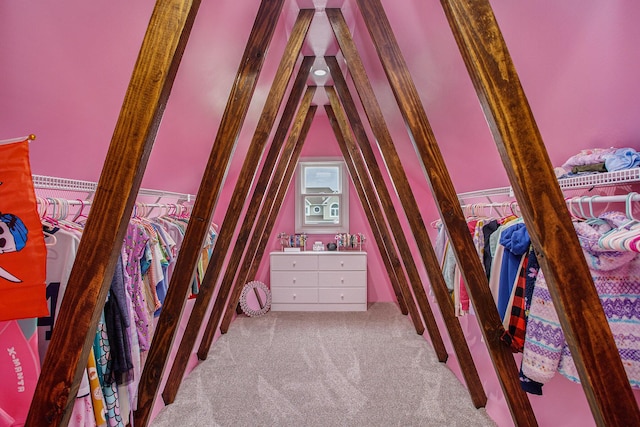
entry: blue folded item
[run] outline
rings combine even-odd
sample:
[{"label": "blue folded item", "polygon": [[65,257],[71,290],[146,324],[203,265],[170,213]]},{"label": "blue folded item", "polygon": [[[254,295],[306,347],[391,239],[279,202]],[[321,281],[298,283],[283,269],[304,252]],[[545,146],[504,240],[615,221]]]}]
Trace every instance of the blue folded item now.
[{"label": "blue folded item", "polygon": [[640,166],[640,154],[632,148],[622,148],[617,150],[612,154],[607,155],[605,158],[605,167],[609,172],[627,169],[635,168]]}]

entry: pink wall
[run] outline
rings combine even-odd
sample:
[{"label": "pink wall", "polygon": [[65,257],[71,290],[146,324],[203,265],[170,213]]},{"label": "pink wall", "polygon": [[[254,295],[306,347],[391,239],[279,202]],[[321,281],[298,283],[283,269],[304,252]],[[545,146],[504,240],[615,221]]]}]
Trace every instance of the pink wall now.
[{"label": "pink wall", "polygon": [[[27,2],[4,2],[0,8],[0,139],[35,133],[39,138],[32,146],[33,173],[97,181],[153,3],[119,0],[103,3],[69,0],[63,3],[37,0]],[[640,49],[636,48],[640,35],[640,2],[620,0],[600,2],[540,0],[535,2],[491,2],[554,166],[559,165],[571,155],[586,147],[629,146],[639,149],[640,119]],[[238,2],[203,2],[174,86],[143,183],[145,187],[195,193],[254,18],[258,0]],[[382,0],[412,74],[458,192],[507,185],[507,179],[439,2]],[[355,39],[373,83],[426,223],[438,218],[427,183],[361,19],[356,17]],[[531,397],[540,425],[557,425],[558,420],[575,425],[593,424],[580,387],[559,377],[545,389],[545,397]],[[224,187],[214,217],[220,224],[230,195],[284,44],[282,38],[274,40]],[[486,410],[503,426],[512,423],[472,316],[462,320],[490,400]],[[314,121],[303,156],[340,156],[325,116],[321,113]],[[375,245],[369,241],[369,301],[389,301],[395,299]],[[351,229],[373,236],[353,190],[351,194]],[[293,191],[289,191],[274,231],[293,231]],[[257,278],[268,279],[266,258]],[[270,250],[278,249],[274,233]],[[448,365],[457,372],[453,356]],[[286,32],[282,21],[278,31]]]},{"label": "pink wall", "polygon": [[[492,3],[553,164],[558,166],[581,149],[591,147],[630,146],[640,150],[640,104],[637,100],[640,93],[640,80],[636,77],[640,66],[640,51],[634,46],[640,35],[636,22],[640,15],[640,5],[623,2],[609,2],[605,4],[542,1],[523,4],[500,2]],[[396,33],[420,91],[423,102],[456,188],[460,192],[509,185],[461,59],[453,54],[457,48],[447,29],[442,14],[434,4],[424,3],[416,6],[413,14],[387,9],[393,27],[413,29]],[[544,396],[529,396],[539,425],[585,426],[594,424],[582,387],[558,375],[544,387]],[[464,316],[461,321],[488,399],[487,412],[501,426],[512,426],[513,422],[477,323],[475,316]],[[426,224],[438,217],[412,148],[404,133],[393,133],[405,166],[410,164],[408,172],[419,200],[425,200],[422,211]],[[450,356],[447,364],[464,383],[448,338],[444,332]],[[390,122],[401,128],[400,118],[394,108],[389,107]],[[376,87],[380,99],[393,98],[388,88]],[[445,331],[436,303],[431,300],[441,331]],[[358,45],[365,46],[369,43],[368,36],[363,36]],[[640,392],[635,390],[636,397],[640,402]]]},{"label": "pink wall", "polygon": [[[375,242],[374,237],[353,184],[350,181],[349,195],[350,231],[354,233],[361,232],[370,240],[366,243],[368,263],[368,301],[373,302],[378,301],[382,302],[395,301],[395,296]],[[322,115],[317,115],[312,124],[300,157],[311,160],[315,158],[343,158],[330,125],[326,116]],[[278,232],[294,233],[295,217],[295,186],[292,182],[280,210],[280,214],[276,222],[259,271],[256,279],[269,284],[269,264],[268,251],[276,251],[281,250],[277,236]],[[309,235],[309,242],[321,241],[325,244],[334,241],[335,234],[329,235]]]}]

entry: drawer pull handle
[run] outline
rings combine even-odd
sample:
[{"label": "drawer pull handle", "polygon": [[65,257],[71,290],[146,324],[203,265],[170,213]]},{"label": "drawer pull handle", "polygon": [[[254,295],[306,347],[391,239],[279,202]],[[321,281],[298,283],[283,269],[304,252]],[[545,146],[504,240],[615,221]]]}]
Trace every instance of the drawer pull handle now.
[{"label": "drawer pull handle", "polygon": [[344,266],[344,261],[341,261],[340,264],[342,266]]},{"label": "drawer pull handle", "polygon": [[296,294],[293,294],[293,300],[297,299],[296,298]]},{"label": "drawer pull handle", "polygon": [[294,277],[293,276],[292,281],[295,285],[296,281],[296,278]]},{"label": "drawer pull handle", "polygon": [[341,299],[344,300],[344,294],[341,294]]},{"label": "drawer pull handle", "polygon": [[344,284],[344,278],[341,277],[341,283]]},{"label": "drawer pull handle", "polygon": [[296,261],[293,261],[292,264],[293,267],[297,266],[296,265]]}]

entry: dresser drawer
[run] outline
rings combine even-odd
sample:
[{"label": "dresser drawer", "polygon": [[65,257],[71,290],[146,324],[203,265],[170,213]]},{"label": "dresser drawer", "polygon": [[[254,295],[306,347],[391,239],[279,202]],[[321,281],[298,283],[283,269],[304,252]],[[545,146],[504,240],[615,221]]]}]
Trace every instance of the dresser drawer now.
[{"label": "dresser drawer", "polygon": [[271,270],[317,270],[318,266],[318,255],[282,254],[272,254],[270,259],[271,265]]},{"label": "dresser drawer", "polygon": [[276,270],[271,272],[271,288],[278,287],[318,287],[318,275],[317,271],[280,271]]},{"label": "dresser drawer", "polygon": [[367,303],[367,290],[365,286],[360,288],[319,288],[319,303]]},{"label": "dresser drawer", "polygon": [[319,270],[366,270],[367,261],[366,259],[366,255],[360,254],[345,254],[343,255],[338,253],[334,254],[320,255],[318,258]]},{"label": "dresser drawer", "polygon": [[272,299],[271,311],[367,311],[367,263],[366,252],[344,252],[271,252],[270,257],[270,283]]},{"label": "dresser drawer", "polygon": [[272,298],[272,303],[318,303],[318,288],[278,288],[271,288]]},{"label": "dresser drawer", "polygon": [[318,285],[321,287],[366,287],[366,271],[347,270],[345,271],[320,271],[318,274]]}]

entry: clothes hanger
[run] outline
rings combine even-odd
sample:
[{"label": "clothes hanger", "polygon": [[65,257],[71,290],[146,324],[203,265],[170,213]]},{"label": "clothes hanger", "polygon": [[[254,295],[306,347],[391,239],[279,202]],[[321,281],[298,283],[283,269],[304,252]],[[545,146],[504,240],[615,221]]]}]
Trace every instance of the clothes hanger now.
[{"label": "clothes hanger", "polygon": [[640,221],[634,218],[632,210],[632,198],[638,194],[635,192],[630,192],[625,199],[625,213],[627,218],[626,222],[611,230],[600,237],[598,243],[601,248],[618,251],[628,251],[630,250],[625,244],[626,239],[637,237],[640,232]]},{"label": "clothes hanger", "polygon": [[46,230],[53,228],[47,219],[47,212],[49,204],[48,200],[44,198],[36,196],[36,200],[37,206],[37,211],[43,226],[42,228],[43,230],[45,246],[54,246],[57,242],[57,238]]},{"label": "clothes hanger", "polygon": [[182,211],[181,216],[180,214],[181,219],[187,220],[188,221],[190,217],[190,211],[188,207],[182,204],[180,204]]},{"label": "clothes hanger", "polygon": [[627,198],[625,204],[625,212],[628,218],[630,218],[632,222],[625,226],[628,230],[621,238],[619,245],[629,251],[638,252],[640,248],[637,246],[640,242],[640,220],[635,219],[633,215],[633,197],[638,193],[631,193]]},{"label": "clothes hanger", "polygon": [[66,199],[58,198],[51,198],[52,204],[54,208],[52,212],[51,217],[55,220],[57,227],[67,229],[71,228],[68,221],[66,221],[69,211],[69,204]]},{"label": "clothes hanger", "polygon": [[83,215],[83,210],[84,212],[85,205],[84,201],[80,199],[76,199],[81,205],[79,209],[76,214],[71,221],[75,223],[77,223],[81,217],[86,219],[88,217],[85,215]]},{"label": "clothes hanger", "polygon": [[500,208],[502,211],[500,214],[499,218],[502,219],[506,219],[509,215],[507,209],[510,209],[510,202],[502,202]]},{"label": "clothes hanger", "polygon": [[492,209],[491,204],[481,203],[477,203],[479,204],[476,204],[477,209],[475,213],[476,213],[475,218],[476,219],[480,220],[488,218],[487,209],[491,210]]},{"label": "clothes hanger", "polygon": [[566,198],[565,200],[568,204],[568,209],[571,217],[573,221],[582,221],[586,218],[580,217],[580,216],[574,209],[573,203],[574,203],[575,198],[571,197],[572,198]]},{"label": "clothes hanger", "polygon": [[38,214],[41,219],[45,217],[46,215],[47,210],[48,206],[48,202],[43,198],[38,196],[36,197],[37,209]]},{"label": "clothes hanger", "polygon": [[585,215],[584,208],[584,204],[585,198],[588,196],[580,196],[578,200],[578,205],[582,219],[588,220],[588,217],[586,213]]},{"label": "clothes hanger", "polygon": [[519,213],[516,213],[517,209],[518,211],[518,206],[517,201],[513,201],[509,203],[510,213],[514,216],[519,218],[520,217]]},{"label": "clothes hanger", "polygon": [[40,218],[43,225],[52,229],[58,227],[58,222],[55,218],[56,214],[56,205],[54,199],[50,198],[45,198],[46,205],[45,210],[44,216]]},{"label": "clothes hanger", "polygon": [[[498,218],[502,216],[502,212],[501,212],[497,209],[501,206],[498,206],[494,203],[492,203],[490,207],[490,213],[492,209],[496,214],[496,215]],[[491,219],[492,219],[496,218],[489,213],[488,217],[486,218]]]},{"label": "clothes hanger", "polygon": [[[578,202],[579,209],[582,217],[587,224],[591,225],[602,224],[607,224],[603,219],[599,218],[594,214],[593,205],[593,201],[600,196],[594,195],[596,196],[580,196]],[[585,213],[585,204],[589,205],[588,206],[588,213]]]}]

